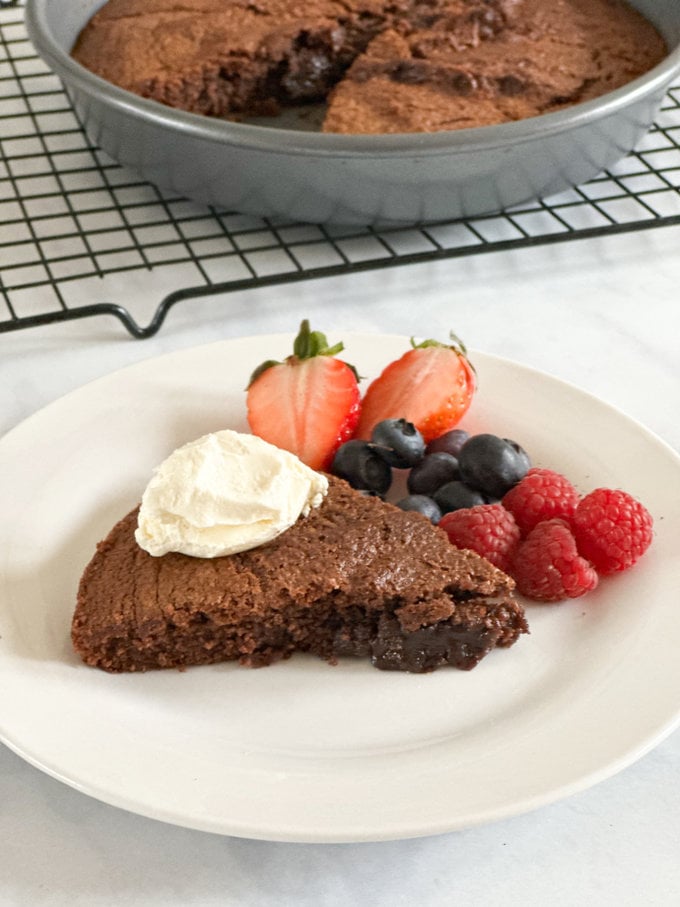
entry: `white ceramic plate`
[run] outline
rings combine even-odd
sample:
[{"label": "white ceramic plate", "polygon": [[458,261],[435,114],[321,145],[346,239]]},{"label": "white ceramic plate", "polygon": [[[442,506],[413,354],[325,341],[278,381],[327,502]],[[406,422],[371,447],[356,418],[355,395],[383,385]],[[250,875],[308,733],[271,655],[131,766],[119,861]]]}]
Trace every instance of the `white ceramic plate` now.
[{"label": "white ceramic plate", "polygon": [[[293,338],[281,335],[224,342],[151,360],[88,385],[36,414],[0,441],[0,739],[38,768],[90,795],[133,812],[193,828],[253,838],[319,842],[377,840],[438,833],[510,816],[551,802],[605,778],[645,753],[676,726],[680,710],[680,623],[677,619],[680,517],[671,493],[680,482],[680,457],[626,416],[569,385],[507,361],[475,353],[480,389],[464,427],[517,438],[537,462],[565,472],[584,492],[597,485],[622,486],[645,501],[656,521],[655,544],[633,571],[605,581],[586,599],[553,606],[528,606],[532,633],[509,650],[494,652],[470,673],[444,669],[426,676],[379,672],[360,660],[345,660],[336,668],[304,655],[259,671],[226,665],[116,677],[82,665],[70,648],[69,629],[78,579],[97,542],[139,498],[152,468],[174,447],[205,432],[226,427],[246,429],[243,388],[253,367],[266,358],[286,356]],[[345,357],[370,377],[408,347],[405,337],[353,335]]]}]

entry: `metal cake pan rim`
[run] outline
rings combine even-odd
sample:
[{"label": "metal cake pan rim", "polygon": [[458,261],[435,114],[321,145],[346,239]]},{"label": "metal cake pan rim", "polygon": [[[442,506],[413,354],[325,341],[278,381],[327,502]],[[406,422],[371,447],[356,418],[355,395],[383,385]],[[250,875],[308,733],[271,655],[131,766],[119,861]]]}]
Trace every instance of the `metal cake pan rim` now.
[{"label": "metal cake pan rim", "polygon": [[551,113],[507,123],[448,131],[367,135],[312,132],[236,122],[183,111],[137,95],[119,87],[94,74],[75,61],[53,36],[46,20],[46,8],[51,0],[25,0],[25,22],[29,36],[36,49],[68,87],[77,89],[129,117],[141,119],[203,141],[280,153],[340,157],[410,156],[427,157],[501,148],[559,134],[613,115],[666,87],[680,69],[680,43],[652,69],[623,86],[594,99]]}]

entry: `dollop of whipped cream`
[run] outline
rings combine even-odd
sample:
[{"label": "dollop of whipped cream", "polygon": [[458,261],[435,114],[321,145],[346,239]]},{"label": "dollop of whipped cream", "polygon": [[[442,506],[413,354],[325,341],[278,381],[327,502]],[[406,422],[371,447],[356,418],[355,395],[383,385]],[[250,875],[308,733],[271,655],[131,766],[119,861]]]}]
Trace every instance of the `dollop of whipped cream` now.
[{"label": "dollop of whipped cream", "polygon": [[143,495],[135,537],[138,544],[154,557],[173,551],[200,558],[220,557],[259,546],[275,538],[312,509],[320,505],[328,490],[327,478],[303,464],[295,455],[274,446],[256,436],[225,430],[206,435],[179,448],[157,467]]}]

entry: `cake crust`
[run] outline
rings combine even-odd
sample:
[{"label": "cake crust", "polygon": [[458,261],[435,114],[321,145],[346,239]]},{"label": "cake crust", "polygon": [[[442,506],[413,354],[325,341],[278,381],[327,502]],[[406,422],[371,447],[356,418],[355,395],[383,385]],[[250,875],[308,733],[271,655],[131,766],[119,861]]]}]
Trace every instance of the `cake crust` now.
[{"label": "cake crust", "polygon": [[227,557],[204,559],[172,554],[152,558],[134,542],[137,509],[125,516],[101,543],[81,579],[72,626],[73,645],[85,662],[111,672],[136,671],[236,660],[251,666],[266,665],[302,650],[332,662],[345,655],[369,656],[377,668],[426,672],[446,664],[471,669],[493,648],[510,646],[528,629],[522,607],[513,597],[513,580],[474,553],[453,548],[444,534],[418,514],[404,512],[378,499],[363,496],[332,476],[326,501],[269,544]]}]

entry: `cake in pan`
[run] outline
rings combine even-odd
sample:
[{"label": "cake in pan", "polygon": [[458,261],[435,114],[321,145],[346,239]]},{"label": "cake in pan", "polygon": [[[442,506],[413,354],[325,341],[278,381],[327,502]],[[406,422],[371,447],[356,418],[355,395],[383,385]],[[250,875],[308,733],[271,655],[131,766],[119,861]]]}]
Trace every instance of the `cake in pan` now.
[{"label": "cake in pan", "polygon": [[94,73],[134,93],[186,111],[234,119],[275,115],[283,107],[321,101],[329,103],[322,130],[337,133],[381,133],[428,132],[496,124],[540,115],[602,95],[647,72],[667,54],[665,42],[651,24],[621,0],[339,0],[109,0],[83,29],[73,49],[74,58]]}]

